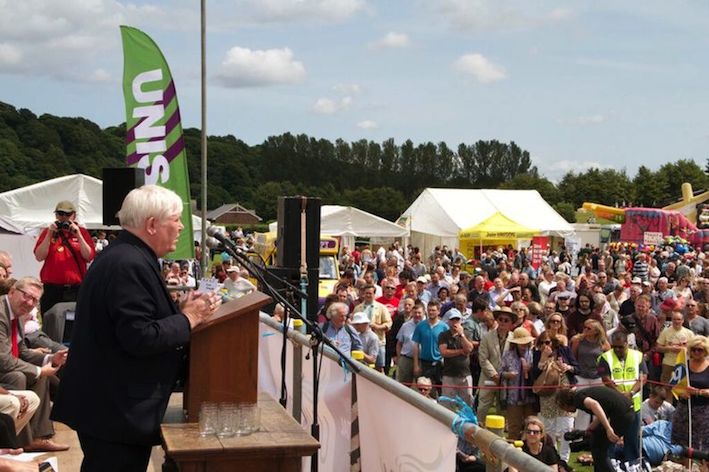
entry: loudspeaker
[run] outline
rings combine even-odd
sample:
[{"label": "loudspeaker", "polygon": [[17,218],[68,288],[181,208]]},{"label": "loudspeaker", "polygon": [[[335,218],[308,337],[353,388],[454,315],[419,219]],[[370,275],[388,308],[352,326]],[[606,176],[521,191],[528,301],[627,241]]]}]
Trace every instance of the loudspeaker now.
[{"label": "loudspeaker", "polygon": [[[308,267],[308,277],[307,298],[306,303],[307,309],[306,318],[317,323],[317,313],[319,306],[319,298],[318,294],[319,288],[319,269]],[[287,268],[272,266],[268,266],[267,271],[281,279],[285,280],[300,290],[300,276],[299,269],[293,268]],[[280,283],[272,277],[267,277],[267,280],[272,287],[287,298],[291,304],[300,311],[301,305],[301,298],[296,295],[289,297],[288,290],[284,283]],[[263,312],[271,313],[276,303],[275,301],[264,307]],[[265,287],[259,287],[263,291]]]},{"label": "loudspeaker", "polygon": [[131,190],[143,186],[145,181],[145,174],[143,169],[137,168],[103,168],[102,176],[103,178],[103,225],[118,225],[120,224],[116,214],[119,211],[126,196]]},{"label": "loudspeaker", "polygon": [[299,268],[301,263],[301,213],[304,209],[306,216],[305,228],[306,246],[306,261],[308,269],[319,269],[320,217],[321,200],[317,198],[295,196],[297,197],[278,197],[277,222],[278,227],[276,261],[276,266],[290,268]]}]

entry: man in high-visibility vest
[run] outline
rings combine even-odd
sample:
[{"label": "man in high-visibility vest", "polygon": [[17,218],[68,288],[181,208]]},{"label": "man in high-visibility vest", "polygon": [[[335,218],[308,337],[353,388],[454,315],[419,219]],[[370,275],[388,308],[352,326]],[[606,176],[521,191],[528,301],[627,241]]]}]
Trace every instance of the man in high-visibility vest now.
[{"label": "man in high-visibility vest", "polygon": [[640,456],[640,427],[641,421],[640,414],[642,403],[642,387],[647,378],[647,367],[643,359],[643,353],[633,349],[629,349],[627,336],[626,332],[616,331],[611,335],[611,350],[605,352],[598,357],[598,370],[605,385],[621,393],[632,401],[635,414],[634,424],[628,431],[627,437],[624,437],[624,451],[625,461],[630,462],[638,460]]}]

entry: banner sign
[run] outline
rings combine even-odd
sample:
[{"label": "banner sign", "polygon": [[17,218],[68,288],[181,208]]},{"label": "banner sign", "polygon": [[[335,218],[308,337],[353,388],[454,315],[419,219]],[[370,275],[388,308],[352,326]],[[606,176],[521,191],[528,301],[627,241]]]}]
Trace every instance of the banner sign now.
[{"label": "banner sign", "polygon": [[664,237],[662,232],[653,232],[647,231],[643,233],[643,244],[648,245],[659,245],[663,244]]},{"label": "banner sign", "polygon": [[145,183],[158,185],[174,191],[180,196],[183,202],[182,222],[184,226],[175,251],[165,257],[169,259],[194,259],[194,250],[187,159],[175,86],[168,65],[159,48],[151,38],[140,30],[126,26],[121,26],[124,57],[123,89],[126,108],[126,162],[128,166],[142,168],[145,173]]},{"label": "banner sign", "polygon": [[543,256],[548,252],[549,244],[549,236],[536,236],[532,238],[531,255],[531,264],[534,270],[539,270],[542,264],[543,260]]},{"label": "banner sign", "polygon": [[413,472],[452,471],[456,470],[456,454],[457,438],[450,428],[417,408],[363,377],[357,376],[357,394],[359,417],[359,431],[362,471],[409,471]]}]

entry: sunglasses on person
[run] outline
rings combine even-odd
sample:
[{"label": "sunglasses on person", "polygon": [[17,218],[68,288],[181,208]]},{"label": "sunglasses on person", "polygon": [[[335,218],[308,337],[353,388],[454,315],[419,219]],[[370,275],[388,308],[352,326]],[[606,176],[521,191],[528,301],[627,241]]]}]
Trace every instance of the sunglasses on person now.
[{"label": "sunglasses on person", "polygon": [[498,318],[498,323],[511,323],[511,319],[509,318],[502,317]]},{"label": "sunglasses on person", "polygon": [[541,434],[542,431],[541,430],[533,429],[535,430],[529,429],[528,430],[527,428],[526,433],[532,435]]},{"label": "sunglasses on person", "polygon": [[706,353],[705,349],[702,347],[693,347],[689,350],[692,352],[699,352]]},{"label": "sunglasses on person", "polygon": [[74,212],[59,211],[55,211],[55,214],[58,216],[71,216]]},{"label": "sunglasses on person", "polygon": [[551,345],[552,343],[552,341],[550,340],[545,340],[544,342],[543,340],[541,344],[546,345]]}]

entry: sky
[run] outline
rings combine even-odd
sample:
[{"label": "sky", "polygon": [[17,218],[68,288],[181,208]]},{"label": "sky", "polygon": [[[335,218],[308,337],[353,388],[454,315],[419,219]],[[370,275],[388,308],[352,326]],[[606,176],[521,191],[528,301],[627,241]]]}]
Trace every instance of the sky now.
[{"label": "sky", "polygon": [[[709,2],[624,1],[392,0],[207,0],[207,127],[209,135],[233,135],[252,145],[283,132],[304,133],[315,138],[382,141],[445,142],[452,148],[480,140],[514,141],[529,152],[540,173],[556,182],[569,170],[581,171],[590,167],[626,170],[632,178],[640,164],[655,170],[665,163],[691,158],[704,168],[709,142]],[[125,24],[144,30],[161,48],[173,72],[184,127],[200,127],[200,2],[196,0],[149,1],[89,0],[0,0],[0,101],[41,114],[85,117],[105,128],[125,121],[121,82],[123,63],[119,25]]]}]

